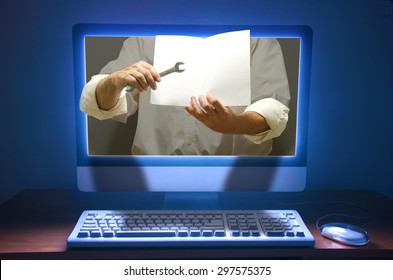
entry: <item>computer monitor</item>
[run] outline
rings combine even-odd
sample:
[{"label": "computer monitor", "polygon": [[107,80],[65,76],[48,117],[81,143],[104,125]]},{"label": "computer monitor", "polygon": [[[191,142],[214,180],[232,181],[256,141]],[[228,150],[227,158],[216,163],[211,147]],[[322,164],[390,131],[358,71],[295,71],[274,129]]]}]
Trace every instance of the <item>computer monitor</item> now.
[{"label": "computer monitor", "polygon": [[[185,193],[194,194],[232,192],[291,192],[304,190],[306,183],[307,159],[308,108],[311,56],[312,30],[307,26],[270,26],[188,25],[144,25],[78,24],[73,27],[73,40],[75,80],[75,102],[77,137],[77,184],[80,191],[97,192],[163,192],[168,194]],[[142,155],[132,155],[128,153],[130,149],[128,145],[132,142],[132,128],[137,121],[131,117],[126,124],[119,124],[113,121],[98,121],[80,111],[79,102],[83,88],[92,75],[97,74],[104,65],[118,56],[123,41],[130,37],[146,37],[160,35],[179,35],[205,37],[237,30],[250,30],[250,36],[258,38],[276,38],[280,43],[283,53],[291,96],[289,119],[287,127],[281,136],[273,140],[273,151],[269,156],[207,155]]]}]

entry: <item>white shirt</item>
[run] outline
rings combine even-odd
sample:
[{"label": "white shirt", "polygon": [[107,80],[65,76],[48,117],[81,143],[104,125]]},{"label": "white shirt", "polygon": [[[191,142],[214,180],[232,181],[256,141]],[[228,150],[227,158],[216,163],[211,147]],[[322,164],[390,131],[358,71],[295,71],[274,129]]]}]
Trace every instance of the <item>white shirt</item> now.
[{"label": "white shirt", "polygon": [[117,103],[111,110],[101,110],[96,101],[95,90],[99,81],[111,73],[129,66],[141,60],[153,64],[154,50],[154,37],[131,37],[125,41],[117,59],[110,62],[101,70],[101,74],[93,76],[83,89],[80,101],[80,109],[87,114],[101,120],[113,118],[118,121],[126,122],[127,117],[138,112],[138,122],[131,154],[136,155],[268,155],[272,149],[272,138],[279,137],[287,125],[288,117],[290,96],[285,66],[280,45],[276,39],[265,38],[261,39],[251,39],[251,95],[252,103],[249,107],[241,106],[230,107],[233,112],[239,114],[245,111],[253,111],[263,116],[271,129],[258,135],[241,135],[223,134],[212,131],[203,124],[187,113],[183,107],[150,105],[149,91],[139,94],[135,91],[130,93],[123,90]]}]

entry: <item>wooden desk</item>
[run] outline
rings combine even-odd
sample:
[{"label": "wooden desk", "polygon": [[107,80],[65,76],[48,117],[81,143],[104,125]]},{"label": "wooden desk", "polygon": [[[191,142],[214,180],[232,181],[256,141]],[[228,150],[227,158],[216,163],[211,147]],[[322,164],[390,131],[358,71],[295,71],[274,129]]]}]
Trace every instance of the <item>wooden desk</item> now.
[{"label": "wooden desk", "polygon": [[[299,193],[288,193],[268,195],[261,204],[266,209],[297,209],[315,238],[316,243],[314,248],[199,248],[157,248],[81,249],[67,248],[66,241],[82,211],[88,209],[125,209],[125,204],[134,203],[128,201],[127,196],[112,198],[114,194],[92,193],[81,193],[77,191],[61,189],[26,189],[5,203],[0,206],[0,259],[123,259],[276,259],[393,259],[393,222],[391,216],[393,212],[393,200],[372,191],[344,191],[336,190],[310,191]],[[351,219],[347,221],[366,229],[370,236],[370,243],[361,247],[349,247],[329,240],[321,236],[315,225],[317,218],[328,213],[348,213],[356,215],[365,215],[360,208],[353,207],[340,201],[352,202],[370,210],[371,218],[367,220],[355,220]],[[333,221],[344,221],[336,217]],[[313,202],[329,202],[316,204]],[[140,198],[136,197],[134,202]]]}]

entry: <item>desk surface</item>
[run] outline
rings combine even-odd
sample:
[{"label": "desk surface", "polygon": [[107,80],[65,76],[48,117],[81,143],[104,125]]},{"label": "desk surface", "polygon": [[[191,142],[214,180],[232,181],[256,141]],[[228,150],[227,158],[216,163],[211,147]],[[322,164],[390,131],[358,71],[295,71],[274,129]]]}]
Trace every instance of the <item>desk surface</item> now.
[{"label": "desk surface", "polygon": [[[124,248],[116,249],[108,248],[104,249],[90,248],[85,249],[67,248],[66,241],[82,211],[88,209],[114,209],[112,203],[116,201],[117,209],[123,208],[128,197],[124,196],[118,201],[111,199],[112,194],[82,193],[75,191],[63,189],[25,189],[0,207],[0,259],[202,259],[275,259],[279,258],[290,259],[393,259],[393,222],[391,216],[393,212],[393,200],[372,191],[343,191],[339,190],[309,191],[298,193],[287,193],[270,195],[263,203],[265,209],[283,208],[298,210],[316,241],[314,248],[212,248]],[[329,213],[342,213],[360,216],[365,215],[365,211],[361,208],[351,206],[348,202],[367,208],[371,212],[371,217],[365,220],[337,218],[329,221],[346,221],[361,227],[368,231],[370,238],[369,244],[359,247],[350,247],[332,241],[321,236],[315,225],[316,220],[320,217]],[[323,222],[329,222],[328,218]]]}]

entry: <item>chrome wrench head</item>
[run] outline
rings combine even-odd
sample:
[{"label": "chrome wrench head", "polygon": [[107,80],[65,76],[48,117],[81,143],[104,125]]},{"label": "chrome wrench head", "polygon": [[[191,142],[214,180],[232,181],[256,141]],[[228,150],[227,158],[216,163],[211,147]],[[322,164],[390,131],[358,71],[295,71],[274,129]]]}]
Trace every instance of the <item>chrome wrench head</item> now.
[{"label": "chrome wrench head", "polygon": [[184,71],[184,69],[179,68],[185,63],[181,62],[177,62],[173,67],[164,71],[160,73],[159,73],[161,77],[165,76],[172,73],[177,72],[179,73]]},{"label": "chrome wrench head", "polygon": [[184,63],[182,62],[177,62],[174,67],[175,71],[176,72],[180,72],[178,73],[185,71],[185,69],[180,69],[183,68]]}]

